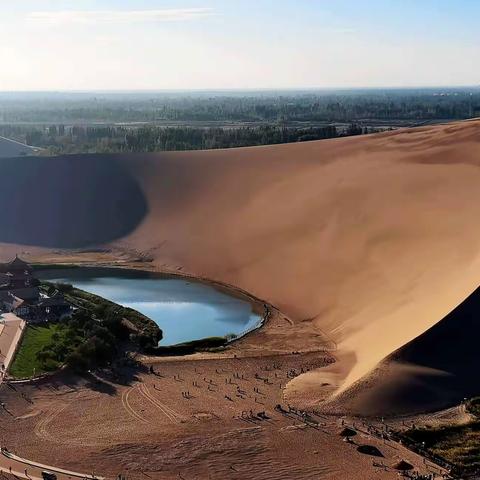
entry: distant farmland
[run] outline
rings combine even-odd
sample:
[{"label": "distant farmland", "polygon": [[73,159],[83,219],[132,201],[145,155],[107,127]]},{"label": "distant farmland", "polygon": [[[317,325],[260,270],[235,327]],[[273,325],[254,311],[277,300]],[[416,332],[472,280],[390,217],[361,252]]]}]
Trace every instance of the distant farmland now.
[{"label": "distant farmland", "polygon": [[0,137],[0,158],[12,157],[26,155],[30,155],[35,153],[39,150],[37,148],[26,145],[19,142],[2,137]]}]

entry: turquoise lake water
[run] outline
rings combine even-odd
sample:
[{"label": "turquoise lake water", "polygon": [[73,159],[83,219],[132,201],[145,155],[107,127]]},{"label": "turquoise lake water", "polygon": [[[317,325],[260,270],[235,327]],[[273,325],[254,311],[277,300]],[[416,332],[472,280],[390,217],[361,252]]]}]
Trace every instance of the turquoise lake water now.
[{"label": "turquoise lake water", "polygon": [[155,321],[163,331],[163,338],[159,345],[171,345],[212,336],[224,336],[228,334],[240,335],[261,323],[261,316],[253,312],[249,302],[228,295],[210,286],[181,279],[164,278],[143,272],[96,268],[77,268],[73,269],[57,269],[39,273],[41,279],[71,284],[78,288],[103,297],[121,305],[135,309]]}]

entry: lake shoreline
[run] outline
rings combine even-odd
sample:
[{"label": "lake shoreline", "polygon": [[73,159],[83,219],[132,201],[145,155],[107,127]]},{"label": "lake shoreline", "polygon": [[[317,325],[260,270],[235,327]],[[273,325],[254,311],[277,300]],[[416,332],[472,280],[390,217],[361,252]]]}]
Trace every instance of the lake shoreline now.
[{"label": "lake shoreline", "polygon": [[[185,272],[166,270],[150,270],[131,265],[87,263],[80,262],[76,263],[32,263],[36,273],[40,276],[54,272],[73,270],[84,272],[88,271],[93,274],[109,276],[119,272],[127,279],[130,273],[133,279],[139,278],[165,280],[180,280],[209,287],[222,294],[249,304],[251,308],[251,313],[259,316],[259,321],[253,326],[229,339],[225,335],[225,342],[220,348],[226,348],[239,340],[248,336],[265,326],[273,310],[278,310],[273,306],[238,287],[214,280],[189,274]],[[177,347],[189,343],[201,343],[211,338],[207,336],[191,341],[184,341],[169,345],[159,346],[159,349],[163,348],[168,352],[168,348]],[[158,324],[156,320],[143,313],[139,312],[143,316],[147,317],[155,326],[163,330],[162,326]],[[118,303],[110,299],[105,297],[109,302]],[[166,355],[159,352],[158,357]],[[198,352],[205,351],[199,347]],[[189,355],[188,351],[183,355]]]}]

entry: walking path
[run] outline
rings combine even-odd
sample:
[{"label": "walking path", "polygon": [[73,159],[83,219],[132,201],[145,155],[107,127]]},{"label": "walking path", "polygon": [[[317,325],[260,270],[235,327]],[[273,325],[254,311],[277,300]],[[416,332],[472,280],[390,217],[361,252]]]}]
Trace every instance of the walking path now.
[{"label": "walking path", "polygon": [[20,478],[30,480],[42,480],[42,471],[47,471],[55,474],[59,480],[77,479],[94,480],[104,480],[104,477],[95,476],[93,472],[87,475],[41,464],[41,463],[31,461],[23,459],[9,452],[5,448],[1,448],[0,463],[0,472],[10,473]]},{"label": "walking path", "polygon": [[23,335],[24,330],[26,326],[26,321],[11,313],[0,314],[0,384],[1,384],[6,373],[12,362],[17,349],[17,347]]},{"label": "walking path", "polygon": [[[86,475],[59,468],[49,466],[39,463],[21,458],[8,451],[8,450],[2,446],[0,456],[0,472],[11,474],[19,478],[30,480],[42,480],[42,471],[54,472],[59,480],[78,479],[95,480],[103,480],[103,477],[97,477],[93,473]],[[26,326],[26,321],[10,313],[0,315],[0,384],[2,383],[4,376],[11,364]]]},{"label": "walking path", "polygon": [[0,158],[16,157],[25,154],[33,154],[41,150],[41,148],[30,146],[13,139],[8,138],[0,136]]}]

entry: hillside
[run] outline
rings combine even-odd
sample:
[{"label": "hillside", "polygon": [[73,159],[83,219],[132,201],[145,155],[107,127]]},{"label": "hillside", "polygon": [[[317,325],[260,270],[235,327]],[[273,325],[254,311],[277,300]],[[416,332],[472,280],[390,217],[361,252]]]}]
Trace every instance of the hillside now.
[{"label": "hillside", "polygon": [[[50,249],[108,243],[113,250],[132,249],[147,253],[157,268],[177,268],[238,286],[276,305],[297,324],[336,341],[338,362],[331,367],[307,373],[288,383],[286,399],[312,405],[331,394],[342,392],[372,370],[379,362],[435,325],[478,287],[480,275],[480,224],[477,220],[480,190],[480,120],[365,136],[285,145],[224,150],[131,155],[59,157],[55,159],[26,158],[0,164],[2,177],[9,171],[10,186],[0,194],[0,200],[11,207],[2,213],[0,241],[18,244],[38,244]],[[43,203],[25,205],[25,192]],[[4,246],[2,256],[8,257],[15,247]],[[443,369],[446,365],[432,361],[426,366]],[[305,334],[303,341],[306,350],[313,339]],[[38,175],[34,182],[28,173],[34,168]]]},{"label": "hillside", "polygon": [[460,403],[466,398],[477,396],[480,390],[476,377],[480,356],[478,345],[480,326],[478,321],[480,310],[480,288],[478,288],[470,296],[438,323],[419,336],[389,355],[371,374],[361,380],[350,389],[334,399],[331,403],[338,410],[370,415],[410,414],[420,412],[436,411],[451,405]]}]

